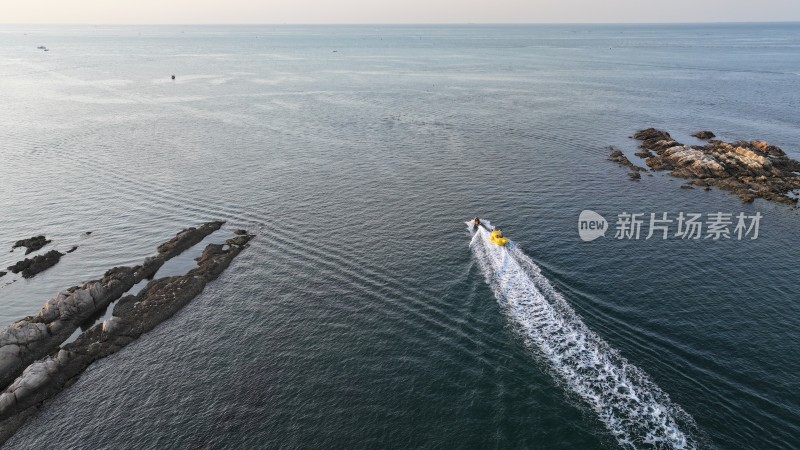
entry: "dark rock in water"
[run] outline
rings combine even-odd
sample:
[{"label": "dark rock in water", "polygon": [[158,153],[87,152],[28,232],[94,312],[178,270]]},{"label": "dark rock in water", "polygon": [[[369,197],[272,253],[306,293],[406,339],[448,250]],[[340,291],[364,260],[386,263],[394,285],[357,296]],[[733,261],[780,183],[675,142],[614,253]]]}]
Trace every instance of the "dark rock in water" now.
[{"label": "dark rock in water", "polygon": [[13,265],[6,268],[10,271],[15,274],[20,272],[28,267],[32,264],[32,259],[26,259],[22,261],[19,261]]},{"label": "dark rock in water", "polygon": [[27,239],[19,240],[12,246],[12,250],[19,247],[26,247],[26,255],[32,252],[40,249],[52,241],[47,239],[42,235]]},{"label": "dark rock in water", "polygon": [[688,184],[684,184],[679,187],[682,189],[684,189],[691,190],[695,188],[692,185]]},{"label": "dark rock in water", "polygon": [[635,156],[646,159],[652,157],[653,155],[650,151],[645,149],[641,149],[641,150],[633,154],[635,155]]},{"label": "dark rock in water", "polygon": [[22,276],[25,278],[32,278],[37,274],[53,266],[58,263],[64,254],[54,250],[52,250],[42,255],[34,257],[32,262],[26,269],[22,271]]},{"label": "dark rock in water", "polygon": [[88,235],[87,236],[92,234],[92,231],[88,231],[84,233],[86,234],[84,235]]},{"label": "dark rock in water", "polygon": [[198,243],[213,232],[219,229],[226,222],[222,221],[207,222],[198,228],[191,227],[177,233],[173,239],[160,245],[157,249],[160,256],[167,258],[171,258]]},{"label": "dark rock in water", "polygon": [[69,251],[68,249],[66,253],[71,253],[78,249],[78,246],[73,246]]},{"label": "dark rock in water", "polygon": [[609,159],[620,164],[629,168],[635,171],[647,171],[647,169],[636,165],[631,162],[620,150],[613,147],[609,147],[611,151]]},{"label": "dark rock in water", "polygon": [[110,318],[88,329],[73,342],[44,358],[33,363],[11,384],[0,395],[0,444],[8,439],[25,420],[44,402],[71,384],[93,362],[116,352],[172,316],[204,290],[205,285],[216,278],[247,245],[252,236],[243,234],[240,244],[222,245],[210,244],[198,260],[199,266],[182,276],[168,277],[152,281],[136,296],[126,296],[118,301]]},{"label": "dark rock in water", "polygon": [[252,236],[246,235],[242,235],[226,240],[225,243],[229,245],[243,245],[247,243]]},{"label": "dark rock in water", "polygon": [[792,192],[800,189],[800,162],[787,157],[781,149],[762,141],[741,141],[730,143],[712,139],[706,145],[694,146],[684,145],[671,139],[669,133],[650,128],[636,133],[634,136],[642,141],[640,147],[642,151],[655,152],[644,162],[654,171],[670,170],[670,176],[691,179],[690,185],[698,185],[706,187],[716,187],[737,194],[744,202],[750,202],[757,198],[795,205],[799,199],[791,197]]},{"label": "dark rock in water", "polygon": [[670,143],[674,142],[669,133],[649,127],[648,129],[642,130],[634,134],[635,139],[643,141],[640,149],[659,152],[670,146]]},{"label": "dark rock in water", "polygon": [[60,259],[64,254],[54,250],[52,250],[44,254],[36,256],[33,258],[27,258],[8,267],[10,271],[16,274],[21,272],[24,278],[32,278],[37,274],[53,266],[58,263]]},{"label": "dark rock in water", "polygon": [[640,176],[639,172],[631,172],[627,175],[633,180],[640,180],[641,178],[641,174]]},{"label": "dark rock in water", "polygon": [[8,273],[4,271],[0,271],[0,277],[2,277],[6,275]]},{"label": "dark rock in water", "polygon": [[707,131],[699,131],[691,135],[699,139],[706,140],[712,139],[716,137],[716,136],[713,132],[709,131],[705,130]]},{"label": "dark rock in water", "polygon": [[648,129],[641,130],[637,132],[633,135],[633,138],[642,141],[654,139],[663,140],[671,140],[671,137],[669,133],[665,131],[654,129],[656,128],[646,128]]},{"label": "dark rock in water", "polygon": [[242,229],[238,229],[233,232],[237,235],[246,235],[249,233],[246,230]]}]

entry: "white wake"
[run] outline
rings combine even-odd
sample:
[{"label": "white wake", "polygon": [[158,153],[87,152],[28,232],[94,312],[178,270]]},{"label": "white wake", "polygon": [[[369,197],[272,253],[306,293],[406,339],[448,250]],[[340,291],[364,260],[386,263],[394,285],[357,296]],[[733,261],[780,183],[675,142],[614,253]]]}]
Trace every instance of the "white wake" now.
[{"label": "white wake", "polygon": [[[587,327],[559,292],[555,290],[536,264],[512,242],[503,248],[492,244],[487,231],[479,227],[477,231],[467,222],[473,235],[470,246],[482,272],[501,306],[526,343],[546,363],[548,370],[558,382],[587,403],[623,447],[634,448],[669,448],[684,449],[695,448],[697,444],[691,434],[682,430],[696,428],[693,419],[678,406],[671,403],[668,396],[641,370],[629,362]],[[490,228],[488,221],[482,221]]]}]

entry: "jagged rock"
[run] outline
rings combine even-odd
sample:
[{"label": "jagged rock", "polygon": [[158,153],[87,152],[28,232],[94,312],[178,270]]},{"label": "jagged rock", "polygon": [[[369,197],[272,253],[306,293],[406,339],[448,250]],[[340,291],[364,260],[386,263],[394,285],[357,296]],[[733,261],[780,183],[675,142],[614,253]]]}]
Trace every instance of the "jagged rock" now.
[{"label": "jagged rock", "polygon": [[71,249],[66,251],[66,253],[71,253],[77,250],[78,248],[78,246],[74,246],[72,247],[71,248]]},{"label": "jagged rock", "polygon": [[[629,168],[634,171],[648,171],[644,168],[634,164],[624,155],[622,151],[613,147],[610,147],[611,152],[609,158],[612,161],[619,163],[619,164]],[[230,243],[231,239],[227,242]]]},{"label": "jagged rock", "polygon": [[241,235],[227,240],[226,239],[226,244],[231,245],[241,246],[246,244],[250,239],[252,237],[245,235]]},{"label": "jagged rock", "polygon": [[[119,300],[115,306],[111,318],[88,329],[73,342],[66,345],[56,353],[30,364],[0,395],[0,444],[18,428],[30,414],[31,409],[58,393],[71,383],[93,362],[116,352],[173,315],[203,291],[206,284],[217,277],[246,246],[253,235],[242,235],[242,240],[235,244],[220,245],[209,244],[198,261],[198,267],[184,275],[164,278],[152,281],[136,296],[127,296]],[[12,354],[18,346],[19,336],[28,336],[27,332],[17,332],[13,336],[14,343],[0,347],[0,355]],[[64,292],[52,304],[59,308],[69,296]],[[22,324],[17,328],[34,327],[34,332],[41,332],[41,324]],[[80,292],[92,292],[93,286]]]},{"label": "jagged rock", "polygon": [[716,137],[714,133],[710,131],[705,130],[703,131],[699,131],[691,135],[699,139],[706,140],[712,139]]},{"label": "jagged rock", "polygon": [[32,264],[32,259],[26,259],[22,261],[19,261],[13,265],[8,267],[8,270],[15,274],[18,273],[27,268]]},{"label": "jagged rock", "polygon": [[42,255],[34,257],[32,262],[29,267],[28,267],[22,271],[22,276],[25,278],[32,278],[37,274],[53,266],[58,263],[64,254],[54,250],[52,250]]},{"label": "jagged rock", "polygon": [[36,256],[33,258],[27,258],[8,267],[9,270],[16,274],[21,272],[24,278],[32,278],[37,274],[53,266],[58,263],[60,259],[64,254],[54,250],[52,250],[44,254]]},{"label": "jagged rock", "polygon": [[6,275],[8,273],[5,271],[0,271],[0,277],[2,277]]},{"label": "jagged rock", "polygon": [[637,132],[633,135],[633,138],[642,141],[655,139],[660,140],[671,140],[671,137],[669,133],[665,131],[654,129],[656,128],[646,128],[648,129],[641,130]]},{"label": "jagged rock", "polygon": [[246,235],[249,233],[246,230],[242,229],[238,229],[233,232],[237,235]]},{"label": "jagged rock", "polygon": [[180,253],[198,243],[213,232],[221,228],[225,221],[215,221],[206,223],[198,228],[188,228],[176,234],[174,238],[167,242],[160,245],[157,249],[159,254],[167,258],[170,258]]},{"label": "jagged rock", "polygon": [[664,159],[657,156],[654,156],[649,158],[644,162],[654,171],[670,170],[675,168],[673,164],[667,160]]},{"label": "jagged rock", "polygon": [[[159,246],[160,252],[156,257],[147,258],[142,266],[128,267],[116,267],[107,271],[101,279],[90,281],[81,286],[74,286],[57,294],[54,298],[48,300],[37,316],[29,318],[25,323],[35,324],[37,331],[43,326],[47,333],[38,333],[28,330],[30,339],[26,339],[23,344],[4,340],[9,333],[14,336],[20,334],[13,327],[22,325],[16,325],[0,331],[0,354],[14,356],[1,359],[0,368],[0,389],[18,377],[25,367],[49,354],[54,350],[80,326],[89,318],[106,308],[111,302],[117,299],[142,279],[151,278],[166,261],[202,240],[220,227],[223,222],[210,222],[197,228],[190,228],[183,231],[170,240]],[[34,262],[37,259],[48,255],[41,255],[29,260],[23,261],[18,268],[25,277],[26,270],[35,270],[42,267],[43,262]],[[5,350],[4,345],[19,345],[17,350]]]},{"label": "jagged rock", "polygon": [[40,249],[52,241],[47,239],[42,235],[39,236],[37,236],[17,241],[12,247],[12,251],[19,247],[26,247],[26,255],[32,252]]},{"label": "jagged rock", "polygon": [[702,184],[692,182],[692,184],[708,187],[712,186],[732,192],[746,202],[759,198],[789,204],[797,204],[797,199],[790,196],[791,191],[800,190],[800,162],[787,157],[781,149],[762,141],[741,141],[730,143],[712,139],[706,145],[698,146],[683,145],[671,139],[667,132],[650,128],[636,133],[633,137],[642,140],[640,148],[651,155],[645,162],[654,171],[669,170],[671,176],[694,180],[702,180]]},{"label": "jagged rock", "polygon": [[700,178],[715,177],[723,177],[728,175],[724,166],[718,162],[716,158],[707,154],[700,150],[686,146],[674,146],[663,152],[662,156],[670,161],[678,167],[688,170],[688,173]]},{"label": "jagged rock", "polygon": [[633,180],[639,180],[641,179],[641,175],[637,172],[631,172],[627,175]]}]

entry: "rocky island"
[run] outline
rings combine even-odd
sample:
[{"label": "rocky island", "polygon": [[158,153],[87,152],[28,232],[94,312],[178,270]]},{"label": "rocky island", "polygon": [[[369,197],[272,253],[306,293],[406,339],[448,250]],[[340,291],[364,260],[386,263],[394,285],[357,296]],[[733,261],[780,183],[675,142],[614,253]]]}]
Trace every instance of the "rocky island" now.
[{"label": "rocky island", "polygon": [[[668,132],[651,128],[634,133],[633,138],[641,141],[640,150],[636,155],[645,158],[645,162],[652,171],[669,171],[669,175],[690,180],[689,184],[708,188],[715,187],[737,194],[744,202],[751,202],[757,198],[794,205],[798,203],[798,198],[791,194],[800,189],[800,162],[790,158],[780,148],[763,141],[739,141],[730,143],[712,139],[716,136],[710,131],[698,131],[694,136],[703,139],[709,139],[706,145],[685,145],[674,140]],[[638,167],[631,163],[618,149],[612,149],[610,159],[628,167]]]},{"label": "rocky island", "polygon": [[[0,394],[0,445],[8,439],[43,402],[71,384],[92,362],[114,353],[170,317],[200,293],[207,283],[215,279],[223,272],[254,236],[238,229],[235,238],[229,239],[223,244],[209,244],[197,260],[198,266],[184,275],[151,280],[138,294],[119,298],[139,281],[151,278],[166,261],[195,245],[222,226],[223,222],[209,222],[199,227],[183,230],[170,240],[159,246],[157,255],[145,259],[142,265],[131,267],[116,267],[106,272],[101,279],[68,289],[49,300],[37,315],[27,317],[0,331],[0,386],[5,388]],[[73,342],[62,346],[63,342],[81,325],[118,298],[110,318],[86,330]]]}]

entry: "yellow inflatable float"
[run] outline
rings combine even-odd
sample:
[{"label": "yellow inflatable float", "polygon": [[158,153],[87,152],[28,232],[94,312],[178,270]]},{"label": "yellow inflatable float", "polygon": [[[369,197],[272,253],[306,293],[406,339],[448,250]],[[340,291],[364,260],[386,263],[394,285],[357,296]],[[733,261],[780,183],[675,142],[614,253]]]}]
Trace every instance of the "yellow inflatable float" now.
[{"label": "yellow inflatable float", "polygon": [[504,236],[501,230],[496,229],[491,232],[490,238],[491,242],[499,246],[505,246],[510,240]]},{"label": "yellow inflatable float", "polygon": [[472,220],[476,230],[481,227],[490,232],[490,239],[493,244],[500,246],[505,246],[509,241],[509,239],[505,237],[500,229],[491,229],[481,222],[479,218],[477,216]]}]

